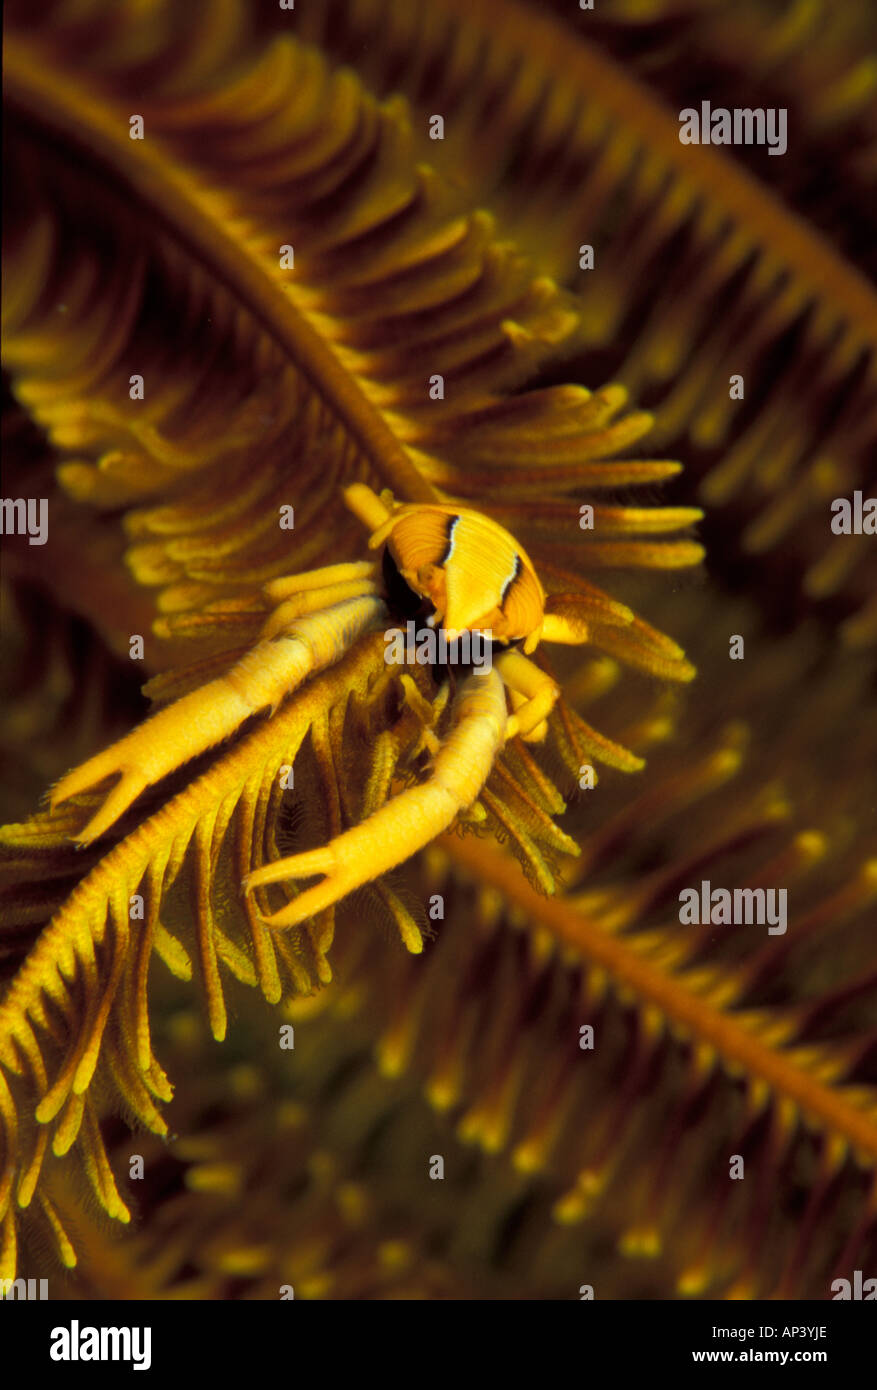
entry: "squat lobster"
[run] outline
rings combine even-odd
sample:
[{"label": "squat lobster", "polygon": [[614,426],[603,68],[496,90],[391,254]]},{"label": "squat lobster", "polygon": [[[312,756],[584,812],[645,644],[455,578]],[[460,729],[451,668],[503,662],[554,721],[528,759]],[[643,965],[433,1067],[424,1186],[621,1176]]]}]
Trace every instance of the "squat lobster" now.
[{"label": "squat lobster", "polygon": [[[275,929],[295,926],[405,860],[436,837],[476,801],[505,742],[516,735],[533,742],[545,737],[548,716],[560,693],[556,684],[527,658],[541,640],[575,645],[587,640],[587,629],[546,610],[547,598],[529,557],[507,531],[477,511],[441,504],[399,505],[359,483],[345,489],[345,502],[370,531],[369,549],[385,546],[383,569],[374,560],[340,564],[270,582],[265,591],[277,603],[253,648],[224,675],[174,702],[111,747],[62,778],[50,796],[53,807],[119,773],[119,779],[77,839],[86,845],[105,833],[147,787],[235,732],[251,716],[266,709],[270,713],[307,678],[338,661],[361,635],[387,625],[390,593],[405,593],[417,605],[433,608],[425,622],[442,627],[449,641],[476,630],[491,637],[499,650],[490,669],[465,675],[453,699],[453,728],[437,749],[429,779],[396,795],[362,823],[338,835],[327,846],[266,864],[244,879],[245,892],[280,880],[325,877],[264,921]],[[514,710],[507,710],[506,687]]]}]

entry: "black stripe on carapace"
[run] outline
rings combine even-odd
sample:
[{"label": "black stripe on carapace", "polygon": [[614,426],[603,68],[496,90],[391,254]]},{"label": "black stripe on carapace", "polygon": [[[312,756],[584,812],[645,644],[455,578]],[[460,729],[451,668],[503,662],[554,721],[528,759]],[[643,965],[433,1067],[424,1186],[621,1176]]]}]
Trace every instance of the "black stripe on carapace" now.
[{"label": "black stripe on carapace", "polygon": [[446,535],[446,547],[439,563],[443,568],[447,563],[453,553],[455,532],[460,520],[459,515],[452,515],[447,518]]},{"label": "black stripe on carapace", "polygon": [[505,602],[507,596],[516,580],[520,576],[523,566],[520,554],[516,553],[513,572],[503,587],[501,595],[501,603]]}]

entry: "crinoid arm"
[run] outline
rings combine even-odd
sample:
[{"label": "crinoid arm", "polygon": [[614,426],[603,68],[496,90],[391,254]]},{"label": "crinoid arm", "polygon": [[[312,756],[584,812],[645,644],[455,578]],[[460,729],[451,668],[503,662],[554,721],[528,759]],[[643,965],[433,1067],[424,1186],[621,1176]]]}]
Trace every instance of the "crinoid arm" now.
[{"label": "crinoid arm", "polygon": [[294,927],[412,856],[451,825],[459,813],[475,803],[505,742],[507,718],[505,687],[496,669],[480,674],[471,674],[461,682],[454,701],[455,724],[438,751],[429,780],[400,793],[360,824],[342,833],[322,848],[281,859],[252,872],[244,882],[245,892],[280,881],[324,875],[323,881],[305,890],[288,905],[263,920],[273,928]]},{"label": "crinoid arm", "polygon": [[587,626],[581,623],[575,624],[566,617],[548,610],[543,619],[541,631],[541,640],[550,643],[569,645],[581,645],[589,639],[589,632]]},{"label": "crinoid arm", "polygon": [[[232,735],[247,719],[265,709],[272,711],[309,676],[338,661],[360,635],[380,624],[387,614],[382,599],[368,592],[294,619],[289,608],[278,632],[274,613],[268,618],[265,635],[225,674],[177,700],[133,730],[129,735],[64,776],[50,793],[51,808],[117,774],[119,778],[98,810],[76,837],[85,846],[107,831],[144,790],[187,762]],[[299,596],[336,592],[340,584],[371,585],[361,575],[332,576],[327,590],[302,585]],[[287,582],[287,595],[299,577]]]},{"label": "crinoid arm", "polygon": [[282,577],[267,584],[263,592],[278,605],[264,623],[260,636],[264,639],[270,639],[283,634],[293,620],[315,613],[348,600],[379,593],[380,587],[377,578],[377,567],[373,561],[358,561],[330,566],[296,575]]}]

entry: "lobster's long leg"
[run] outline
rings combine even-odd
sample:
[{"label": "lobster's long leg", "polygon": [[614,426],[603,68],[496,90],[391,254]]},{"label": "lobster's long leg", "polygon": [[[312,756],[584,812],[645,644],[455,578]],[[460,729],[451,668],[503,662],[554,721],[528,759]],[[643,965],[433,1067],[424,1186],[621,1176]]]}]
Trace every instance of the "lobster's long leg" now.
[{"label": "lobster's long leg", "polygon": [[115,744],[64,776],[49,796],[52,808],[115,774],[121,774],[101,806],[77,837],[81,845],[90,843],[112,826],[143,790],[199,754],[233,734],[247,718],[264,709],[272,710],[310,675],[336,662],[360,635],[386,620],[386,610],[381,598],[365,594],[296,620],[274,636],[258,641],[228,672],[158,712]]},{"label": "lobster's long leg", "polygon": [[295,926],[407,859],[450,826],[459,812],[474,804],[505,741],[507,714],[504,683],[495,669],[482,674],[471,674],[460,684],[454,700],[455,725],[438,750],[429,779],[400,793],[360,824],[344,832],[322,848],[275,861],[251,873],[244,883],[245,892],[278,881],[325,875],[322,881],[301,893],[293,902],[263,920],[274,929]]},{"label": "lobster's long leg", "polygon": [[526,657],[515,651],[508,651],[500,654],[496,659],[496,665],[509,688],[523,699],[509,719],[506,734],[507,739],[518,736],[529,742],[541,741],[547,731],[547,718],[559,697],[560,691],[555,681]]}]

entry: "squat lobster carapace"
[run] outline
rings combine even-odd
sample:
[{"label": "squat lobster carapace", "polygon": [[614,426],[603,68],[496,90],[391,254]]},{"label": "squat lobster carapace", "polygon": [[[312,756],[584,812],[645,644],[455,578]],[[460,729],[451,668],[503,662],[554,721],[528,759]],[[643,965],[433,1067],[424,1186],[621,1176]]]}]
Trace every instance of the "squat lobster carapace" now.
[{"label": "squat lobster carapace", "polygon": [[312,675],[337,662],[362,635],[388,625],[387,563],[415,600],[433,609],[426,621],[441,627],[450,640],[477,629],[492,638],[497,648],[492,669],[465,674],[455,688],[450,732],[437,747],[427,780],[394,796],[362,823],[339,834],[325,847],[268,863],[246,877],[245,891],[280,881],[324,875],[323,879],[265,921],[276,928],[295,926],[406,859],[439,835],[476,801],[505,742],[516,735],[530,742],[542,739],[560,689],[528,657],[540,640],[574,644],[587,640],[586,629],[546,610],[546,596],[530,559],[509,533],[479,512],[443,504],[399,505],[359,483],[345,490],[345,502],[371,533],[369,548],[387,547],[383,582],[379,564],[361,560],[275,580],[265,590],[275,604],[254,647],[222,676],[171,704],[116,744],[62,778],[51,795],[52,807],[118,773],[118,780],[77,839],[86,845],[107,831],[145,789],[238,730],[254,714],[270,712]]}]

